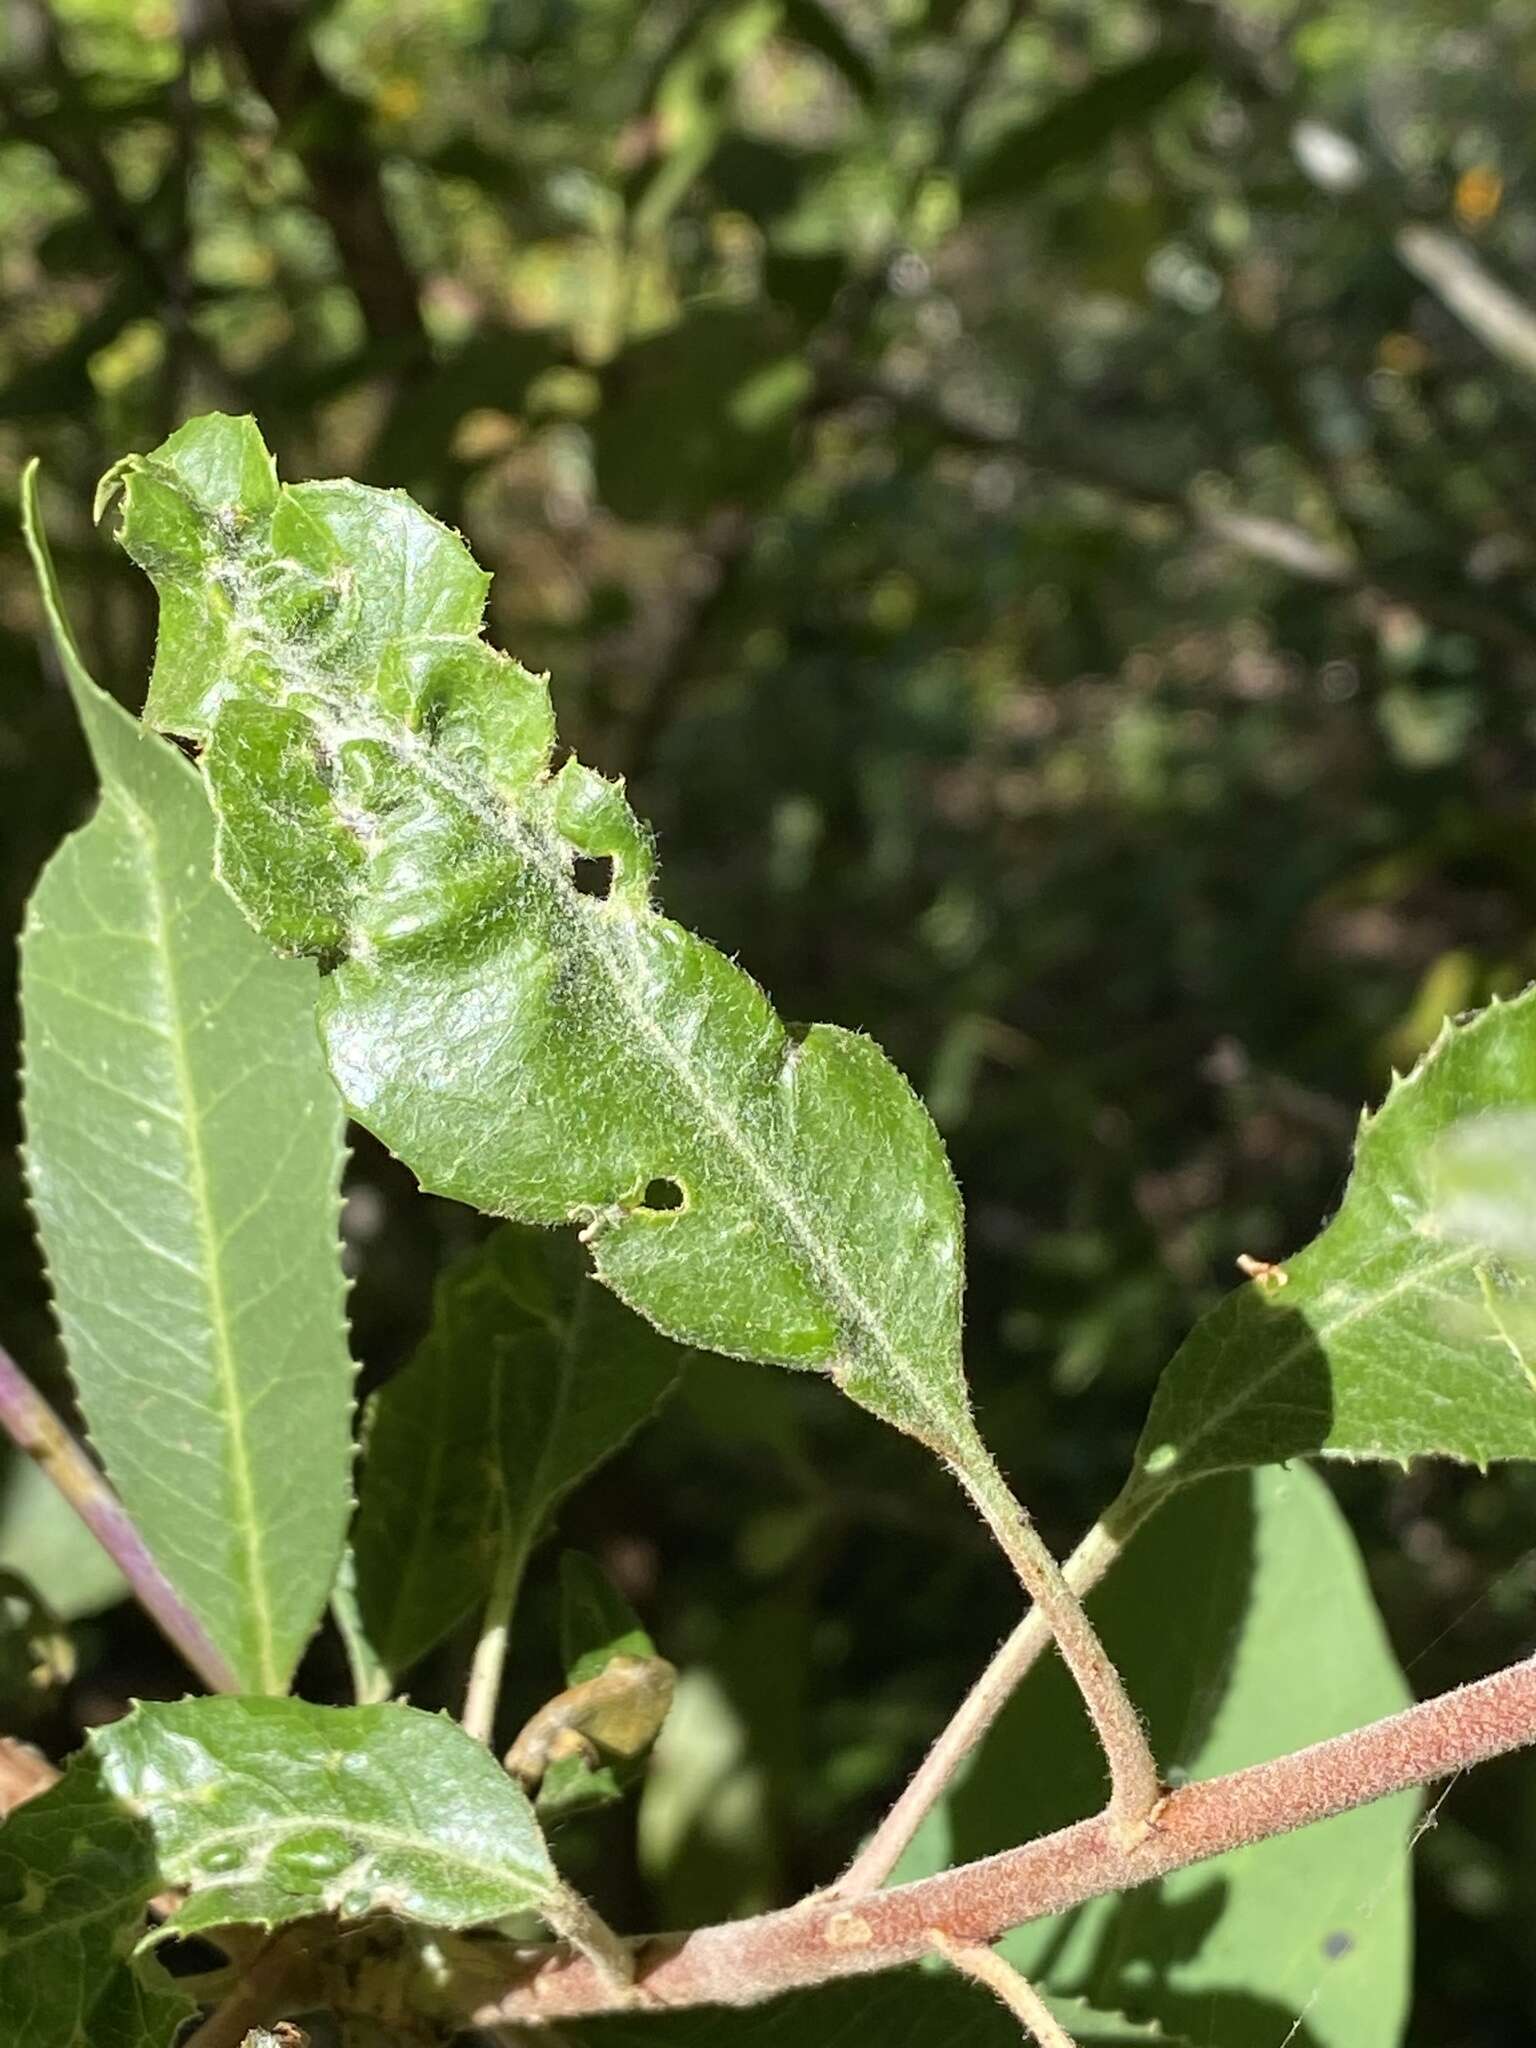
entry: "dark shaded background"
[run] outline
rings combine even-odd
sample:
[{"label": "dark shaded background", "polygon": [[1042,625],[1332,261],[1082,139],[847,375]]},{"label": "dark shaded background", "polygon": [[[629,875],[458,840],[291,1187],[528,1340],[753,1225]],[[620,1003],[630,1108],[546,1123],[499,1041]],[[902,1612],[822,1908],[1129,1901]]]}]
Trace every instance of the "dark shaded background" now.
[{"label": "dark shaded background", "polygon": [[[1118,1486],[1157,1369],[1245,1252],[1279,1257],[1308,1237],[1339,1194],[1355,1113],[1452,1013],[1530,977],[1536,869],[1536,309],[1521,302],[1536,255],[1536,14],[1524,0],[1149,5],[1140,0],[317,0],[4,0],[0,26],[0,884],[8,935],[42,858],[91,801],[82,746],[40,643],[15,517],[20,462],[40,452],[58,554],[96,673],[136,703],[153,638],[147,588],[85,516],[100,471],[203,408],[255,411],[290,475],[347,473],[412,489],[495,569],[494,636],[553,677],[564,739],[629,785],[660,831],[668,909],[745,959],[787,1013],[867,1027],[923,1087],[950,1143],[970,1213],[970,1356],[984,1427],[1056,1541],[1069,1544]],[[715,1917],[826,1879],[1014,1613],[1008,1581],[922,1454],[787,1374],[705,1365],[663,1423],[575,1502],[564,1527],[621,1577],[669,1654],[718,1675],[720,1780],[668,1850],[649,1848],[643,1918]],[[1531,1646],[1536,1481],[1429,1469],[1335,1473],[1414,1684],[1435,1690]],[[1415,2044],[1525,2044],[1536,2022],[1536,1766],[1513,1759],[1458,1786],[1418,1856],[1423,1910]],[[349,1219],[357,1348],[374,1380],[409,1351],[440,1259],[477,1227],[360,1142]],[[177,1690],[180,1677],[133,1614],[118,1609],[83,1629],[80,1673],[42,1729],[58,1745],[129,1690]],[[16,1171],[0,1167],[0,1313],[6,1343],[57,1390],[57,1366]],[[515,1683],[530,1706],[555,1686],[549,1557],[535,1577]],[[592,1838],[614,1884],[640,1881],[620,1816]],[[307,1677],[322,1696],[340,1670],[324,1642]],[[457,1690],[452,1656],[416,1692]]]}]

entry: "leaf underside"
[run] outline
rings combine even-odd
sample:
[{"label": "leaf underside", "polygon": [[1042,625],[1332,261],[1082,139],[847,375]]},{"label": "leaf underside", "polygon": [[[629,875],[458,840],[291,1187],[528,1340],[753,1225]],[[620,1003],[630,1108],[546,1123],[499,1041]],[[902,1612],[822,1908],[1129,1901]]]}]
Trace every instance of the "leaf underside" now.
[{"label": "leaf underside", "polygon": [[[405,1160],[425,1187],[530,1224],[581,1223],[600,1278],[677,1340],[732,1354],[827,1370],[855,1400],[943,1451],[972,1442],[960,1358],[961,1212],[942,1146],[920,1101],[870,1040],[826,1024],[791,1033],[746,972],[654,909],[652,844],[622,791],[572,759],[552,773],[553,722],[547,685],[480,639],[487,580],[461,542],[402,495],[341,482],[280,486],[253,422],[210,416],[119,467],[103,490],[123,489],[122,541],[158,588],[162,621],[146,719],[199,743],[219,823],[219,873],[253,922],[278,948],[315,954],[327,965],[319,1014],[331,1064],[353,1114]],[[601,895],[581,886],[593,863],[609,872]]]},{"label": "leaf underside", "polygon": [[1493,1459],[1536,1457],[1536,1269],[1487,1239],[1470,1238],[1447,1211],[1443,1185],[1446,1140],[1483,1118],[1536,1107],[1536,989],[1447,1028],[1416,1069],[1394,1085],[1379,1111],[1362,1120],[1352,1175],[1339,1211],[1319,1236],[1276,1275],[1253,1280],[1218,1305],[1196,1328],[1162,1375],[1139,1449],[1130,1497],[1140,1511],[1172,1487],[1217,1471],[1316,1453],[1395,1460],[1439,1454],[1483,1466]]},{"label": "leaf underside", "polygon": [[372,1402],[354,1545],[358,1598],[368,1639],[396,1674],[419,1659],[486,1597],[500,1554],[530,1552],[564,1494],[629,1437],[670,1389],[683,1360],[680,1350],[593,1282],[572,1239],[507,1225],[449,1269],[438,1286],[432,1330],[410,1363]]},{"label": "leaf underside", "polygon": [[313,970],[272,956],[212,879],[213,822],[199,777],[175,748],[143,729],[84,672],[60,612],[29,475],[24,499],[28,532],[56,643],[102,783],[100,808],[54,855],[29,905],[22,968],[27,1173],[69,1362],[90,1433],[124,1502],[164,1572],[249,1690],[282,1692],[322,1611],[341,1545],[349,1503],[351,1385],[338,1232],[342,1110],[315,1037]]}]

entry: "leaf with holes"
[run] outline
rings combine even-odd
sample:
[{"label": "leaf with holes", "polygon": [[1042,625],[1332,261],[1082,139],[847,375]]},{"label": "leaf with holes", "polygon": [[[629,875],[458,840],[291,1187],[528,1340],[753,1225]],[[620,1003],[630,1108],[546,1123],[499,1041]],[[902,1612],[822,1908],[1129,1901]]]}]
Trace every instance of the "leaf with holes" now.
[{"label": "leaf with holes", "polygon": [[1276,1269],[1264,1270],[1204,1318],[1166,1369],[1154,1398],[1126,1502],[1131,1520],[1174,1488],[1208,1473],[1313,1453],[1400,1460],[1436,1454],[1476,1463],[1536,1456],[1536,1273],[1508,1256],[1497,1231],[1468,1236],[1474,1205],[1447,1206],[1448,1159],[1466,1159],[1452,1134],[1485,1117],[1536,1108],[1536,989],[1447,1028],[1413,1073],[1395,1083],[1380,1110],[1362,1120],[1352,1176],[1339,1213],[1305,1250]]},{"label": "leaf with holes", "polygon": [[353,1919],[384,1911],[446,1929],[490,1922],[531,1910],[559,1918],[563,1891],[528,1802],[493,1757],[450,1720],[393,1704],[333,1709],[296,1700],[214,1698],[138,1706],[124,1719],[90,1737],[106,1786],[152,1833],[161,1884],[187,1893],[167,1931],[184,1934],[227,1924],[273,1926],[318,1913]]},{"label": "leaf with holes", "polygon": [[146,1902],[159,1887],[155,1842],[146,1822],[125,1810],[103,1782],[97,1759],[80,1754],[57,1784],[16,1810],[0,1828],[0,2008],[7,2040],[31,2048],[166,2048],[179,2021],[192,2009],[153,1960],[135,1965],[128,1958],[144,1927]]},{"label": "leaf with holes", "polygon": [[[974,1465],[979,1458],[960,1361],[961,1219],[957,1192],[933,1124],[907,1084],[869,1039],[823,1024],[792,1034],[742,969],[654,909],[652,843],[616,784],[569,758],[554,774],[548,687],[480,639],[487,580],[459,539],[401,495],[338,482],[281,486],[253,423],[214,416],[185,426],[153,455],[129,458],[105,481],[104,498],[123,490],[123,544],[155,581],[163,610],[147,720],[199,743],[219,820],[219,871],[248,914],[274,943],[327,961],[320,1012],[332,1066],[353,1113],[410,1164],[425,1187],[530,1223],[581,1222],[601,1279],[679,1341],[828,1373],[852,1398],[935,1448]],[[577,860],[605,863],[612,880],[600,897],[580,888]]]},{"label": "leaf with holes", "polygon": [[432,1330],[417,1354],[372,1402],[354,1545],[358,1601],[369,1640],[393,1673],[418,1660],[484,1599],[503,1549],[527,1558],[563,1495],[637,1429],[672,1386],[683,1359],[678,1349],[587,1277],[579,1248],[571,1238],[507,1225],[451,1269],[439,1285]]},{"label": "leaf with holes", "polygon": [[57,647],[102,783],[99,811],[52,859],[29,905],[22,973],[27,1170],[72,1373],[94,1444],[158,1563],[249,1690],[283,1691],[323,1609],[339,1556],[349,1501],[351,1383],[338,1244],[342,1111],[315,1037],[313,969],[271,957],[213,880],[213,823],[200,779],[175,748],[146,732],[89,679],[60,614],[30,475],[24,500],[28,534]]}]

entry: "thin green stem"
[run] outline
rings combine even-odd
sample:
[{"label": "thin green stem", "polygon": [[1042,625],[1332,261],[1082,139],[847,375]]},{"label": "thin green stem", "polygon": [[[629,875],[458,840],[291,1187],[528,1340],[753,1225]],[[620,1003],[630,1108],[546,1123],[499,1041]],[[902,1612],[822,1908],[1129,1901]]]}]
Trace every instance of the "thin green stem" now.
[{"label": "thin green stem", "polygon": [[513,1536],[504,1529],[497,1563],[470,1672],[461,1723],[468,1733],[489,1746],[491,1742],[506,1660],[510,1629],[527,1561],[528,1547],[525,1535]]},{"label": "thin green stem", "polygon": [[1163,1793],[1156,1765],[1141,1719],[1071,1583],[978,1437],[955,1462],[956,1473],[1011,1564],[1058,1646],[1078,1686],[1105,1753],[1112,1783],[1108,1813],[1116,1838],[1128,1846],[1140,1836]]}]

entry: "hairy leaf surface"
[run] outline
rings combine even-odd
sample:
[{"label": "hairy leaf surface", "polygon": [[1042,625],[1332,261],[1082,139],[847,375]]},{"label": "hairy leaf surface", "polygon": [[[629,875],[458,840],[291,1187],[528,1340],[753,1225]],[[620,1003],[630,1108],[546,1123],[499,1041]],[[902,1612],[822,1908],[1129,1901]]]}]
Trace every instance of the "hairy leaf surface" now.
[{"label": "hairy leaf surface", "polygon": [[1351,1180],[1338,1214],[1303,1252],[1232,1294],[1199,1323],[1161,1378],[1141,1442],[1130,1496],[1138,1506],[1209,1472],[1321,1452],[1359,1458],[1455,1457],[1483,1466],[1493,1459],[1536,1456],[1536,1273],[1507,1256],[1498,1235],[1469,1237],[1465,1205],[1452,1214],[1445,1205],[1445,1141],[1470,1119],[1536,1106],[1536,996],[1536,989],[1447,1028],[1417,1068],[1394,1086],[1379,1111],[1362,1119]]},{"label": "hairy leaf surface", "polygon": [[189,1894],[168,1926],[180,1934],[230,1923],[270,1926],[315,1913],[353,1919],[384,1911],[445,1928],[466,1926],[548,1906],[561,1889],[528,1801],[492,1756],[451,1721],[394,1704],[332,1709],[292,1699],[218,1698],[141,1706],[91,1739],[107,1785],[152,1831],[161,1882]]},{"label": "hairy leaf surface", "polygon": [[[1289,1752],[1402,1708],[1409,1696],[1370,1593],[1356,1545],[1323,1480],[1303,1466],[1218,1476],[1168,1503],[1088,1605],[1148,1722],[1160,1762],[1177,1780],[1208,1777]],[[1015,1930],[1002,1951],[1045,1986],[1228,2048],[1396,2048],[1407,2013],[1410,1982],[1410,1863],[1404,1849],[1417,1798],[1410,1793],[1178,1873],[1119,1899],[1096,1900],[1069,1917]],[[1102,1774],[1064,1670],[1050,1659],[1031,1673],[964,1779],[928,1822],[895,1876],[902,1880],[995,1851],[1089,1815],[1101,1801]]]},{"label": "hairy leaf surface", "polygon": [[905,1081],[867,1038],[823,1024],[792,1034],[743,970],[652,907],[652,844],[622,792],[572,758],[554,773],[548,687],[480,639],[487,581],[459,539],[402,496],[342,482],[281,486],[253,423],[215,416],[187,425],[151,456],[129,458],[103,487],[124,490],[122,541],[159,589],[162,623],[146,718],[200,743],[220,823],[220,873],[271,942],[327,961],[320,1015],[333,1069],[351,1108],[436,1191],[530,1223],[582,1222],[600,1277],[673,1337],[711,1349],[827,1371],[860,1403],[939,1449],[974,1448],[960,1358],[961,1222],[958,1196],[933,1124]]},{"label": "hairy leaf surface", "polygon": [[17,1809],[0,1828],[0,2012],[6,2041],[30,2048],[167,2048],[177,2023],[192,2009],[151,1959],[136,1966],[128,1960],[144,1925],[146,1903],[158,1887],[155,1843],[146,1823],[125,1811],[102,1781],[97,1759],[81,1754],[55,1786]]},{"label": "hairy leaf surface", "polygon": [[571,1238],[507,1225],[450,1269],[438,1286],[433,1327],[417,1354],[373,1401],[354,1544],[358,1596],[367,1637],[396,1674],[417,1660],[485,1599],[503,1547],[526,1555],[541,1537],[560,1498],[629,1437],[673,1385],[683,1353],[588,1278],[579,1248]]},{"label": "hairy leaf surface", "polygon": [[313,970],[271,957],[213,880],[213,824],[200,779],[174,747],[146,732],[88,678],[61,615],[29,477],[26,502],[29,537],[57,648],[102,782],[100,809],[53,857],[29,905],[22,973],[27,1170],[69,1360],[93,1443],[162,1568],[249,1690],[283,1691],[322,1610],[335,1569],[349,1505],[351,1368],[346,1345],[337,1227],[342,1149],[342,1111],[315,1037]]}]

